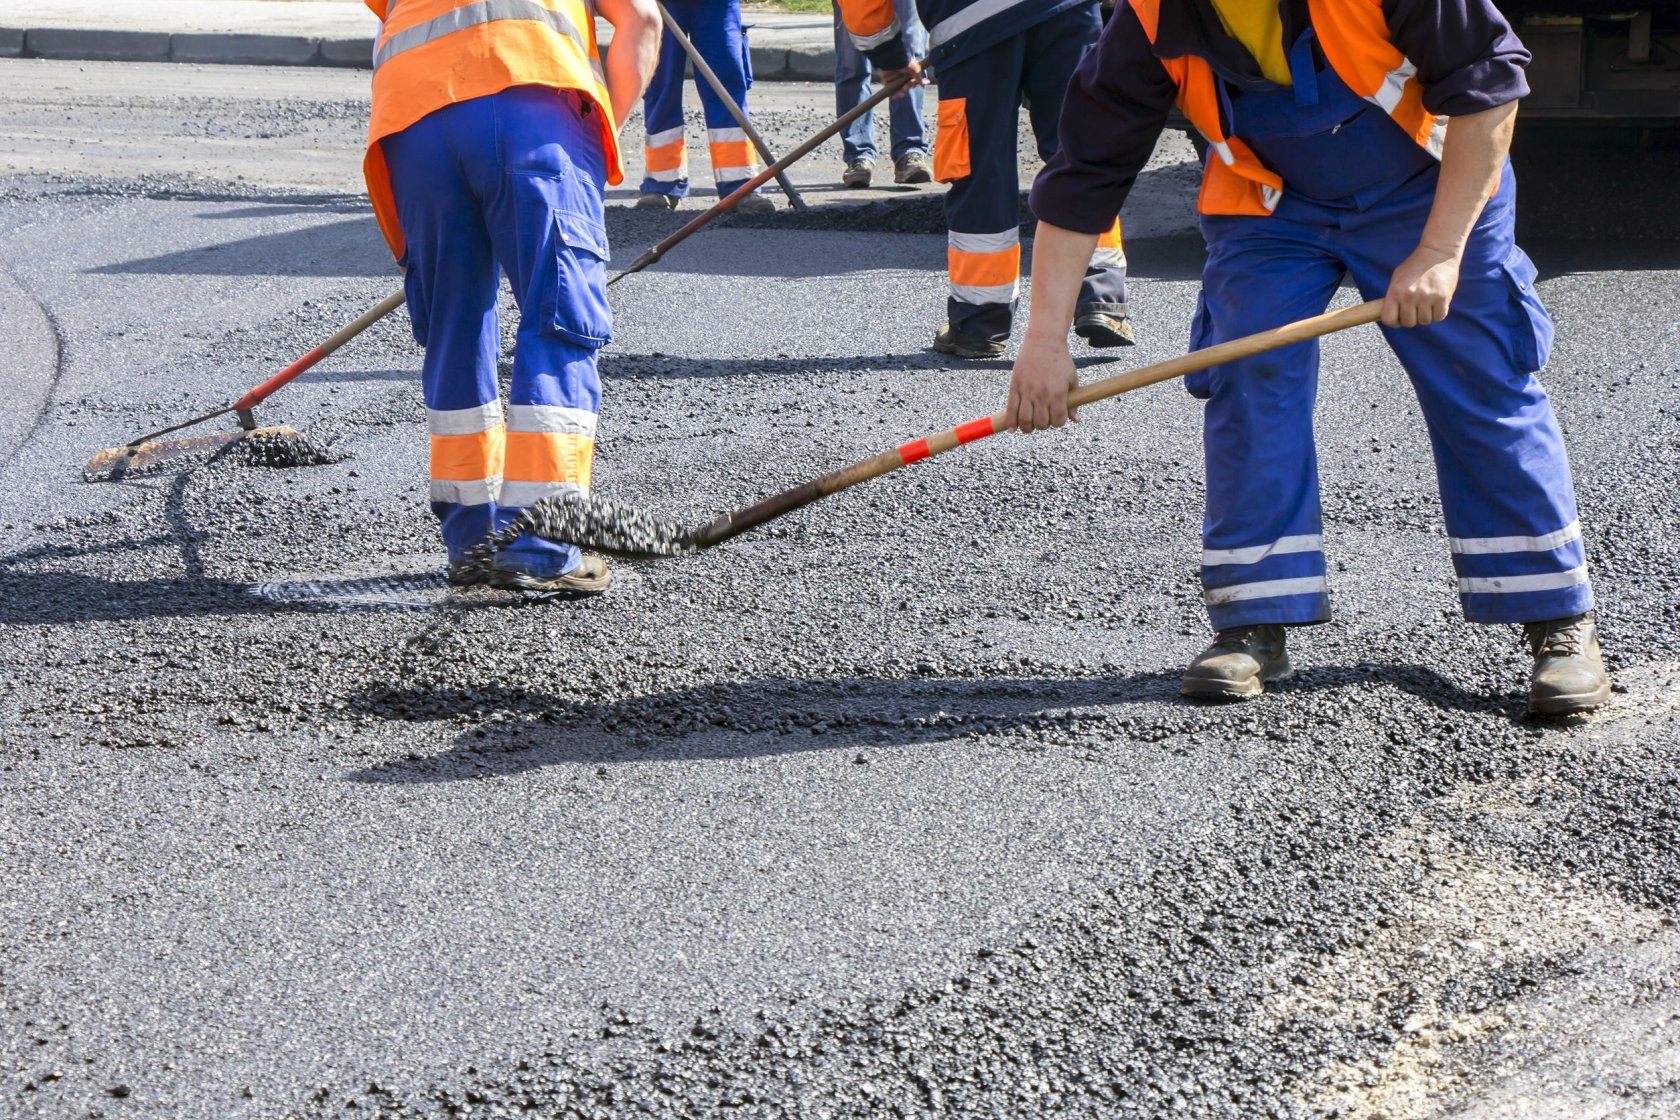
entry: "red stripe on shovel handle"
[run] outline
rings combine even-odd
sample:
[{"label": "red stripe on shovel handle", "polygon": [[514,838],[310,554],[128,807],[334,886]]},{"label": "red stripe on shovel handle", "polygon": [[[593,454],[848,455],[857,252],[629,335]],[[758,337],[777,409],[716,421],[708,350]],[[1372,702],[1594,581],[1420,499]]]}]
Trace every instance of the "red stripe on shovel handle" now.
[{"label": "red stripe on shovel handle", "polygon": [[315,365],[327,356],[328,352],[323,346],[316,346],[296,361],[249,391],[231,406],[236,410],[250,409]]}]

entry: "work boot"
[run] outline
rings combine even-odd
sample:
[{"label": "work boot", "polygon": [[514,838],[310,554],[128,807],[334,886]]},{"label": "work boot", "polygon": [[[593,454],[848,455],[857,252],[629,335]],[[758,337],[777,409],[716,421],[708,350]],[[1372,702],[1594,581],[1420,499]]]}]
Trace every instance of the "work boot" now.
[{"label": "work boot", "polygon": [[1180,691],[1182,696],[1206,699],[1246,698],[1261,694],[1264,682],[1287,677],[1292,670],[1287,656],[1285,628],[1276,623],[1219,630],[1211,645],[1194,659],[1182,679]]},{"label": "work boot", "polygon": [[1136,338],[1126,312],[1117,313],[1094,311],[1078,313],[1073,324],[1073,332],[1094,348],[1104,348],[1134,345]]},{"label": "work boot", "polygon": [[894,181],[898,184],[925,184],[932,181],[931,169],[926,152],[919,150],[912,150],[896,160],[894,166]]},{"label": "work boot", "polygon": [[745,196],[732,208],[738,213],[745,214],[758,214],[773,213],[776,207],[772,199],[765,195],[756,191]]},{"label": "work boot", "polygon": [[1589,612],[1567,618],[1524,624],[1524,636],[1534,657],[1528,705],[1530,713],[1537,716],[1558,716],[1587,712],[1603,704],[1608,698],[1611,686],[1603,662],[1593,613]]},{"label": "work boot", "polygon": [[933,343],[933,349],[938,352],[953,355],[966,359],[982,359],[1000,357],[1004,352],[1006,343],[981,337],[962,334],[948,324],[942,326]]},{"label": "work boot", "polygon": [[493,566],[488,578],[489,586],[505,590],[560,593],[573,597],[584,597],[603,593],[611,587],[612,577],[604,557],[591,553],[582,553],[579,564],[563,575],[539,576],[522,570]]},{"label": "work boot", "polygon": [[647,192],[640,195],[634,208],[645,209],[674,210],[678,208],[680,200],[678,196],[656,192]]},{"label": "work boot", "polygon": [[870,187],[875,164],[872,160],[861,158],[850,162],[842,173],[841,181],[846,188],[857,189]]}]

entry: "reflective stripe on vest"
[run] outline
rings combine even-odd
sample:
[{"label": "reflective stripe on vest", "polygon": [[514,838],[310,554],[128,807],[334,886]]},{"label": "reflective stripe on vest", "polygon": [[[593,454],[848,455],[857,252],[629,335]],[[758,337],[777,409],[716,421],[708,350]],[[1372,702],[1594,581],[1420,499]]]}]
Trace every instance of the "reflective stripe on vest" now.
[{"label": "reflective stripe on vest", "polygon": [[[1388,29],[1379,0],[1308,0],[1313,28],[1329,65],[1351,90],[1389,115],[1411,138],[1438,160],[1443,150],[1447,118],[1428,113],[1422,106],[1422,90],[1414,65],[1387,39]],[[1208,62],[1197,55],[1160,60],[1178,89],[1177,105],[1195,128],[1207,138],[1219,160],[1207,162],[1197,208],[1203,213],[1264,215],[1275,209],[1282,197],[1282,183],[1238,138],[1226,136],[1218,105],[1217,78]],[[1158,34],[1160,0],[1126,0],[1153,46]]]},{"label": "reflective stripe on vest", "polygon": [[374,67],[376,71],[393,57],[442,37],[471,27],[498,20],[531,20],[545,23],[553,30],[572,39],[586,57],[590,52],[590,41],[564,12],[548,8],[533,0],[477,0],[419,24],[394,33],[378,44],[374,58]]}]

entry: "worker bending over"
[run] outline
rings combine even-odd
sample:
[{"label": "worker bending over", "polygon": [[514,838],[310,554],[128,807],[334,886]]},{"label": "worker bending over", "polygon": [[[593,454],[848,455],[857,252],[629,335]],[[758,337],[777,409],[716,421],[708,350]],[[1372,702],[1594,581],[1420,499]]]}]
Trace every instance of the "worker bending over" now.
[{"label": "worker bending over", "polygon": [[[929,64],[937,73],[939,96],[933,177],[952,186],[944,199],[948,231],[949,296],[945,323],[935,336],[934,350],[967,359],[1001,356],[1010,336],[1020,277],[1020,189],[1017,148],[1018,112],[1025,97],[1040,156],[1048,160],[1057,148],[1056,124],[1069,77],[1102,28],[1098,0],[917,0],[922,23],[929,29]],[[1118,223],[1111,212],[1096,246],[1086,256],[1072,325],[1075,332],[1097,348],[1127,345],[1135,341],[1125,305],[1125,262]],[[911,57],[892,0],[839,0],[842,15],[855,43],[889,82],[907,70],[920,75],[920,63]]]},{"label": "worker bending over", "polygon": [[[643,102],[646,170],[637,207],[674,210],[690,191],[683,107],[684,77],[690,57],[673,35],[664,35],[657,66]],[[674,22],[689,38],[744,114],[747,109],[747,92],[752,83],[748,46],[741,22],[740,0],[665,0]],[[708,152],[714,184],[721,198],[733,192],[756,174],[759,167],[752,142],[714,91],[697,73],[695,79],[707,128]],[[738,212],[772,212],[775,203],[756,190],[735,205]]]},{"label": "worker bending over", "polygon": [[[1209,253],[1190,346],[1198,349],[1323,313],[1345,275],[1368,299],[1383,298],[1383,333],[1411,380],[1429,429],[1463,610],[1472,622],[1522,624],[1534,657],[1529,708],[1538,714],[1576,713],[1602,704],[1610,690],[1597,642],[1582,534],[1562,437],[1547,397],[1534,375],[1546,361],[1554,329],[1534,290],[1535,267],[1513,241],[1514,178],[1506,155],[1529,56],[1491,0],[1128,0],[1078,70],[1063,108],[1060,149],[1034,184],[1031,203],[1038,217],[1029,328],[1009,387],[1008,416],[1023,433],[1062,424],[1076,374],[1064,342],[1086,256],[1136,181],[1175,102],[1211,145],[1198,200]],[[1306,342],[1192,374],[1186,386],[1205,404],[1206,509],[1201,581],[1216,640],[1188,667],[1181,692],[1198,697],[1250,696],[1289,671],[1284,628],[1329,620],[1313,425],[1319,344]]]},{"label": "worker bending over", "polygon": [[[431,437],[431,497],[450,559],[451,582],[597,594],[611,582],[604,560],[567,545],[521,535],[484,573],[463,562],[467,552],[524,508],[547,495],[588,492],[601,390],[595,356],[611,335],[611,312],[605,295],[603,188],[622,179],[617,130],[643,91],[657,55],[659,17],[653,0],[559,0],[497,5],[461,0],[366,0],[384,24],[376,46],[366,179],[379,224],[404,270],[413,333],[425,349],[422,379]],[[498,269],[508,276],[520,313],[509,404],[504,412],[498,388]],[[593,15],[597,10],[616,30],[604,68],[598,55]]]}]

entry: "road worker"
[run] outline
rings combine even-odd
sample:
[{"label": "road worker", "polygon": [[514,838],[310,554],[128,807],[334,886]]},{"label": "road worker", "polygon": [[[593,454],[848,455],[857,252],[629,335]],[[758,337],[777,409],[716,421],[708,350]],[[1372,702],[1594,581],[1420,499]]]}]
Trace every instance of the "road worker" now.
[{"label": "road worker", "polygon": [[[1085,257],[1131,189],[1175,103],[1211,144],[1198,201],[1209,253],[1190,346],[1197,349],[1322,313],[1345,276],[1369,299],[1382,299],[1383,334],[1409,376],[1429,429],[1462,608],[1471,622],[1522,624],[1533,658],[1529,710],[1543,716],[1585,711],[1608,697],[1572,481],[1559,426],[1535,374],[1545,363],[1554,328],[1535,291],[1535,267],[1513,241],[1514,176],[1506,156],[1529,55],[1491,0],[1127,0],[1079,68],[1062,109],[1061,147],[1033,186],[1032,205],[1038,217],[1029,326],[1009,387],[1007,416],[1023,433],[1062,424],[1075,371],[1063,335],[1077,304]],[[1330,619],[1313,428],[1319,346],[1309,341],[1192,374],[1186,387],[1205,402],[1206,495],[1201,580],[1215,640],[1189,667],[1180,691],[1191,697],[1249,697],[1289,671],[1285,629]]]},{"label": "road worker", "polygon": [[[600,396],[595,357],[613,329],[605,291],[604,188],[623,179],[617,132],[644,89],[657,53],[659,18],[654,0],[529,0],[495,6],[463,0],[366,0],[384,23],[376,47],[366,178],[378,223],[402,267],[414,334],[425,350],[422,380],[431,436],[431,499],[448,553],[452,582],[579,594],[599,593],[611,582],[606,563],[571,546],[523,536],[498,555],[488,573],[464,562],[467,552],[529,504],[551,494],[588,492]],[[498,390],[498,270],[507,275],[521,313],[506,410]],[[596,45],[595,11],[614,25],[615,35],[603,67]]]},{"label": "road worker", "polygon": [[[690,63],[687,53],[673,35],[664,35],[657,66],[643,102],[646,170],[637,207],[675,210],[690,191],[683,107],[684,74]],[[736,104],[746,113],[747,92],[752,83],[748,47],[741,20],[740,0],[666,0],[666,7],[678,27],[688,36]],[[695,79],[707,128],[708,152],[714,184],[720,197],[728,195],[752,178],[760,168],[752,142],[710,85],[696,74]],[[756,190],[736,204],[736,210],[746,213],[773,211],[774,202]]]},{"label": "road worker", "polygon": [[[1017,146],[1019,108],[1025,98],[1041,158],[1049,158],[1057,148],[1056,124],[1069,75],[1102,29],[1098,0],[919,0],[918,9],[929,36],[928,66],[937,72],[939,98],[934,150],[934,178],[952,184],[946,196],[949,284],[946,318],[933,343],[934,350],[968,360],[1001,356],[1010,336],[1020,276],[1020,192]],[[1092,347],[1130,345],[1135,339],[1127,312],[1120,227],[1113,214],[1087,260],[1072,326]],[[920,76],[920,63],[911,57],[892,0],[839,0],[843,18],[856,44],[888,82],[908,70]]]}]

